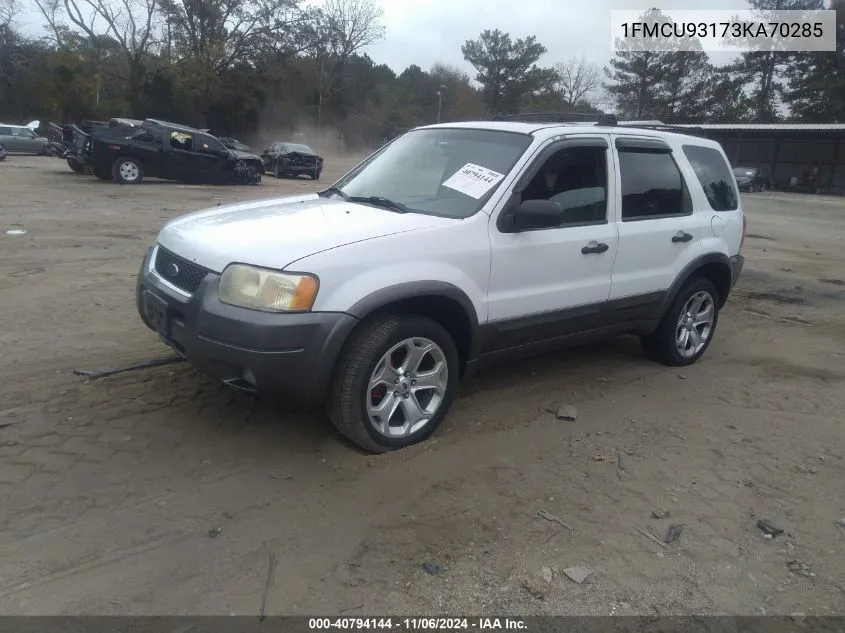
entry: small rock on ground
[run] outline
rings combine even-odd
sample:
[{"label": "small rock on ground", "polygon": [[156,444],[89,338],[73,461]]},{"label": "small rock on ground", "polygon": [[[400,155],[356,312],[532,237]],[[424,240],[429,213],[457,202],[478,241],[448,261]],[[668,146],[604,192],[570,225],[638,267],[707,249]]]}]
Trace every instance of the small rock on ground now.
[{"label": "small rock on ground", "polygon": [[577,409],[572,405],[561,405],[558,409],[556,415],[558,419],[570,421],[575,421],[577,418]]},{"label": "small rock on ground", "polygon": [[551,568],[543,566],[539,573],[539,577],[547,583],[551,583],[553,579],[553,573]]},{"label": "small rock on ground", "polygon": [[594,573],[592,569],[586,567],[578,566],[564,569],[563,573],[573,581],[579,584],[583,583],[588,577]]},{"label": "small rock on ground", "polygon": [[422,566],[425,572],[430,575],[436,575],[440,573],[441,569],[439,565],[431,563],[426,563]]}]

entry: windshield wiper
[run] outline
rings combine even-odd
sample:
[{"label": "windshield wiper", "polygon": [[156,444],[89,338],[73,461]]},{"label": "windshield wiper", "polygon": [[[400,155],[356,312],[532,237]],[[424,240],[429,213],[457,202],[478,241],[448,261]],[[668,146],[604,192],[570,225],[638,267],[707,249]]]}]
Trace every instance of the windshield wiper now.
[{"label": "windshield wiper", "polygon": [[348,198],[349,201],[365,203],[402,213],[407,213],[411,210],[407,206],[401,203],[382,196],[353,196]]},{"label": "windshield wiper", "polygon": [[332,194],[336,194],[342,197],[346,201],[350,201],[350,197],[343,191],[339,187],[332,186],[317,194],[323,197],[327,197]]}]

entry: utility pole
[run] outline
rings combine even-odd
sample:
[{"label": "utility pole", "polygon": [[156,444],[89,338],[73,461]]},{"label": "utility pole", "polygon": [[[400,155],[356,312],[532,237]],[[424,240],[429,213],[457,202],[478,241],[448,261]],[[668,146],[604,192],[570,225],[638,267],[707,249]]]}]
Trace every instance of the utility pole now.
[{"label": "utility pole", "polygon": [[437,121],[438,125],[441,121],[442,103],[442,98],[443,94],[446,90],[446,86],[441,85],[439,90],[437,91],[438,101]]}]

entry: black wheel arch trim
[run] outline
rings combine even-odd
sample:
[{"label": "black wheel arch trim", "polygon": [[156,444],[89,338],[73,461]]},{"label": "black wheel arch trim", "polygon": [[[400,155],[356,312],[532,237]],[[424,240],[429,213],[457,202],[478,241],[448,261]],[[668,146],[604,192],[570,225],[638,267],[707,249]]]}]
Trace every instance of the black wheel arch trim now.
[{"label": "black wheel arch trim", "polygon": [[423,297],[441,297],[453,300],[460,305],[468,320],[470,329],[469,351],[465,362],[472,363],[480,355],[481,337],[478,316],[474,305],[467,294],[456,285],[442,281],[430,280],[401,283],[378,290],[357,301],[346,313],[360,320],[391,304],[405,300]]},{"label": "black wheel arch trim", "polygon": [[[660,317],[664,316],[677,296],[678,293],[686,282],[691,278],[698,269],[706,265],[716,263],[723,264],[729,277],[732,275],[732,268],[730,258],[723,253],[718,253],[717,252],[704,254],[696,258],[684,267],[671,286],[664,299],[660,309]],[[723,306],[727,298],[727,295],[719,298],[720,307]]]}]

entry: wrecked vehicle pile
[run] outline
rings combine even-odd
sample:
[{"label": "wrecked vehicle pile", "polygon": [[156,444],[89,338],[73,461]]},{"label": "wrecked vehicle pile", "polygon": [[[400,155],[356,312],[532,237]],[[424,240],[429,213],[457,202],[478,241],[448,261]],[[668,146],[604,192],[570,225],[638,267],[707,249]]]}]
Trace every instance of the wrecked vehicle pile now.
[{"label": "wrecked vehicle pile", "polygon": [[260,184],[263,170],[261,158],[248,152],[230,149],[216,137],[197,129],[153,119],[146,119],[131,135],[125,136],[97,132],[88,135],[78,155],[85,168],[102,180],[114,180],[121,184],[138,184],[145,176],[194,184]]}]

